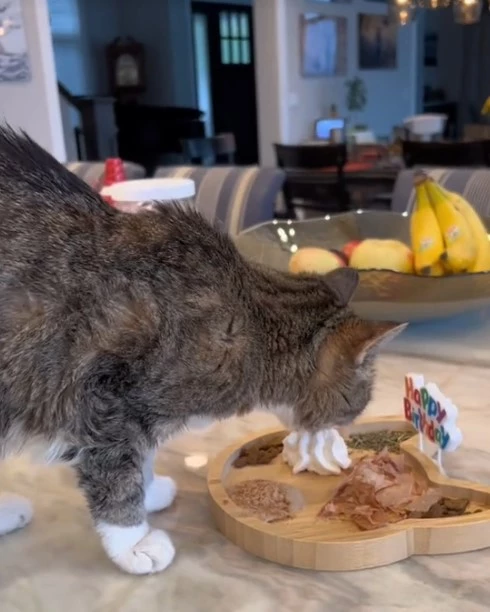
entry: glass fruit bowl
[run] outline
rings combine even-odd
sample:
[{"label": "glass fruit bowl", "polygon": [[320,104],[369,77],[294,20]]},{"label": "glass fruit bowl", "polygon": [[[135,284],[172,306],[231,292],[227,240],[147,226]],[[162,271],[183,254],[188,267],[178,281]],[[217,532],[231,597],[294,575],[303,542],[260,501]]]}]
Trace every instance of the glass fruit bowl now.
[{"label": "glass fruit bowl", "polygon": [[[355,294],[352,306],[359,315],[368,319],[407,322],[435,319],[461,314],[490,306],[490,273],[462,274],[440,277],[425,277],[385,270],[360,270],[360,285]],[[272,221],[248,229],[235,238],[236,245],[243,256],[252,261],[286,272],[291,255],[299,248],[310,247],[340,250],[349,242],[368,238],[385,239],[395,239],[409,245],[409,214],[383,211],[366,211],[361,210],[304,221]],[[490,220],[484,219],[486,226],[490,228]]]}]

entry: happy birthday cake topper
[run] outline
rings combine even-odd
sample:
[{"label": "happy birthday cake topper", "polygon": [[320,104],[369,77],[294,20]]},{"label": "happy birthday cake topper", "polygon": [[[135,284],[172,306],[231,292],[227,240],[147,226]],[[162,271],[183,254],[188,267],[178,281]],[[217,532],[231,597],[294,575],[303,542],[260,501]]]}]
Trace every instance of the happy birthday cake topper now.
[{"label": "happy birthday cake topper", "polygon": [[419,449],[425,453],[424,442],[424,437],[437,446],[437,463],[442,472],[442,452],[450,452],[456,450],[460,445],[463,438],[461,430],[457,427],[458,410],[451,400],[445,396],[434,383],[425,383],[423,375],[410,373],[405,376],[405,385],[404,408],[405,419],[410,422],[419,433]]}]

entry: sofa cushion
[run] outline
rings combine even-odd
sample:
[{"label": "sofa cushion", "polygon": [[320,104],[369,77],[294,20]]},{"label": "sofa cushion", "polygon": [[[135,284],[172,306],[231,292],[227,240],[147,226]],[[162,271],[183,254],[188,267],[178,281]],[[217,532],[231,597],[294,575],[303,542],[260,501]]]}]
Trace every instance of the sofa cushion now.
[{"label": "sofa cushion", "polygon": [[158,167],[155,173],[155,177],[174,177],[191,178],[196,184],[196,196],[195,200],[196,208],[211,222],[217,221],[220,226],[230,234],[234,235],[251,226],[273,219],[276,200],[284,182],[285,174],[281,169],[273,168],[224,166],[208,168],[208,167],[182,166],[178,167]]},{"label": "sofa cushion", "polygon": [[[490,217],[490,169],[456,168],[425,168],[424,171],[447,189],[458,193],[464,196],[482,216]],[[415,199],[415,191],[413,185],[414,172],[418,170],[404,170],[399,173],[394,189],[392,201],[392,210],[397,212],[412,211]]]}]

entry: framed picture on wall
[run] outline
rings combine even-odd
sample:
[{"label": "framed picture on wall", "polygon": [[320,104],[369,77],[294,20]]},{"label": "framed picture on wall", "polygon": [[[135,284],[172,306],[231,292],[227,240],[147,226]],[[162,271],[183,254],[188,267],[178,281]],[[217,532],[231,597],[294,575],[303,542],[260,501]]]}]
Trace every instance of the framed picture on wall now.
[{"label": "framed picture on wall", "polygon": [[347,17],[336,17],[315,13],[305,13],[300,16],[300,64],[302,77],[311,77],[345,76],[347,72]]},{"label": "framed picture on wall", "polygon": [[0,1],[0,83],[7,82],[24,82],[31,80],[31,73],[21,5],[20,0]]},{"label": "framed picture on wall", "polygon": [[358,14],[358,19],[359,39],[358,43],[359,63],[360,70],[397,69],[398,26],[385,15]]}]

